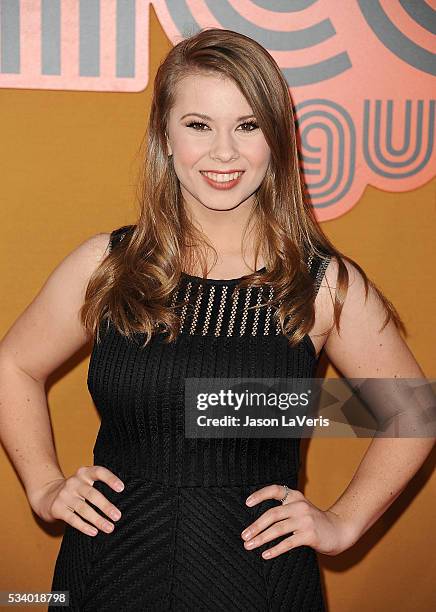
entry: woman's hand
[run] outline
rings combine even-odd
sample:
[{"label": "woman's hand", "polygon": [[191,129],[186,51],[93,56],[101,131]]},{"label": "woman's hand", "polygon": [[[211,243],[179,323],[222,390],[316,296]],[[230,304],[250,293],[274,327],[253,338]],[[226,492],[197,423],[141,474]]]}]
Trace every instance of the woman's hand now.
[{"label": "woman's hand", "polygon": [[[103,531],[110,533],[115,526],[100,515],[88,504],[87,500],[100,509],[115,521],[121,517],[120,511],[101,493],[93,486],[95,481],[101,480],[120,493],[125,487],[118,477],[105,467],[92,465],[79,467],[74,475],[68,478],[61,478],[51,481],[32,493],[28,499],[32,508],[38,516],[47,522],[53,522],[60,518],[85,534],[95,536],[99,531],[80,518],[82,517]],[[122,488],[117,488],[119,484]]]},{"label": "woman's hand", "polygon": [[[308,545],[318,552],[329,555],[336,555],[350,547],[356,540],[352,527],[345,520],[329,510],[323,511],[318,508],[308,501],[300,491],[290,489],[285,501],[279,506],[270,509],[265,512],[241,533],[241,537],[245,540],[244,546],[247,550],[251,550],[280,536],[290,534],[277,545],[263,552],[262,557],[270,559],[301,545]],[[283,485],[273,484],[260,489],[249,496],[246,501],[247,505],[253,506],[264,500],[271,499],[282,500],[286,493]]]}]

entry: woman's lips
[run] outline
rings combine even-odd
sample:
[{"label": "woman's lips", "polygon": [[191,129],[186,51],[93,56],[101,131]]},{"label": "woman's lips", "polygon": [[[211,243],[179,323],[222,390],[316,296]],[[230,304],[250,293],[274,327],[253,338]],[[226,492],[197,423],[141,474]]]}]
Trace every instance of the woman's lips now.
[{"label": "woman's lips", "polygon": [[216,189],[221,190],[225,190],[230,189],[237,185],[240,181],[244,173],[243,173],[238,177],[235,179],[230,181],[220,182],[215,181],[207,176],[201,173],[200,172],[201,175],[210,186]]}]

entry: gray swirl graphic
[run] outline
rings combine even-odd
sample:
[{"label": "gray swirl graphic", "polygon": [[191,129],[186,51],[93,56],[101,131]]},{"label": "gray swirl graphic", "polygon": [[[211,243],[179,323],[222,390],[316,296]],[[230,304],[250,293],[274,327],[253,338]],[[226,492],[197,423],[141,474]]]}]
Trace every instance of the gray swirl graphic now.
[{"label": "gray swirl graphic", "polygon": [[434,34],[436,34],[436,12],[432,9],[424,2],[418,2],[415,0],[399,0],[400,4],[413,20],[417,22],[420,26]]},{"label": "gray swirl graphic", "polygon": [[288,0],[252,0],[252,3],[266,10],[279,13],[279,12],[286,13],[295,12],[299,12],[306,9],[317,2],[319,0],[292,0],[292,3]]},{"label": "gray swirl graphic", "polygon": [[[305,177],[320,177],[316,180],[307,184],[313,208],[325,208],[339,202],[349,190],[354,178],[356,159],[356,139],[355,128],[352,118],[345,108],[336,103],[326,99],[312,99],[303,102],[296,107],[302,146],[302,159]],[[309,141],[310,131],[320,129],[325,133],[327,145],[324,151],[318,146],[313,146]],[[324,176],[320,176],[320,168],[325,166]],[[307,109],[304,113],[301,109]]]},{"label": "gray swirl graphic", "polygon": [[[239,32],[252,38],[267,49],[271,51],[288,51],[304,49],[318,45],[336,35],[336,31],[329,18],[316,24],[298,31],[288,32],[271,30],[253,24],[234,9],[230,2],[223,0],[218,3],[211,0],[204,0],[209,9],[221,27]],[[282,68],[282,72],[290,87],[303,86],[324,81],[338,75],[351,68],[352,64],[347,52],[341,52],[334,56],[307,67],[287,68]],[[185,0],[166,0],[167,8],[179,32],[185,37],[195,34],[202,29],[190,11]],[[300,1],[287,8],[287,12],[303,10],[314,3]],[[284,12],[285,2],[265,2],[265,8],[273,12],[277,3],[278,12]]]},{"label": "gray swirl graphic", "polygon": [[[420,101],[405,100],[406,110],[404,124],[404,142],[400,148],[395,149],[392,143],[392,137],[394,121],[393,114],[393,100],[388,100],[385,122],[382,121],[382,100],[375,100],[375,113],[372,109],[374,102],[366,99],[364,105],[363,138],[363,151],[366,162],[373,172],[386,178],[401,179],[409,177],[419,173],[428,163],[431,158],[433,150],[435,114],[435,100]],[[388,159],[383,153],[381,143],[385,143],[386,150],[394,157],[402,157],[402,160]],[[411,142],[415,143],[414,147],[404,159]],[[387,128],[383,135],[381,128],[383,122]],[[412,103],[415,103],[415,112],[412,116]],[[373,151],[371,151],[369,144],[372,137]],[[427,107],[427,111],[424,115],[425,103]],[[414,133],[412,138],[412,128]]]},{"label": "gray swirl graphic", "polygon": [[[391,22],[381,6],[379,0],[358,0],[361,11],[368,24],[380,41],[393,53],[400,59],[421,71],[432,75],[436,75],[436,54],[428,51],[412,41]],[[423,1],[415,0],[412,2],[402,2],[411,17],[419,16],[417,21],[420,25],[424,18],[429,21],[423,27],[433,33],[436,28],[436,11],[431,10]]]}]

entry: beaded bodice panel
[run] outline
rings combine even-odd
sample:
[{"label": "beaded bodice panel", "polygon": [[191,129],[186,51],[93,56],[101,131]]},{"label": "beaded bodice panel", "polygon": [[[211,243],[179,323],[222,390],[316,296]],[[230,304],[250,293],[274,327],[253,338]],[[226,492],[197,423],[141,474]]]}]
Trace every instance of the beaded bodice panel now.
[{"label": "beaded bodice panel", "polygon": [[206,279],[205,283],[198,278],[183,274],[182,282],[172,301],[172,307],[181,298],[189,303],[181,307],[180,318],[181,325],[180,329],[181,333],[221,336],[230,337],[236,335],[240,336],[249,335],[253,336],[279,334],[280,330],[278,323],[274,325],[272,318],[273,309],[272,305],[254,309],[250,307],[272,299],[274,295],[273,287],[259,287],[235,288],[236,281],[232,280],[213,282],[213,279]]},{"label": "beaded bodice panel", "polygon": [[[274,299],[274,288],[266,285],[256,287],[252,285],[245,288],[236,287],[240,279],[206,279],[182,273],[181,281],[171,300],[171,307],[175,307],[180,321],[180,334],[221,337],[272,336],[281,334],[279,321],[272,318],[277,306],[264,304]],[[315,289],[317,293],[329,260],[315,260],[311,255],[306,264],[315,280]],[[112,233],[111,238],[112,245],[123,239],[130,226],[126,226]],[[265,267],[257,271],[261,273],[266,271]],[[309,344],[313,345],[309,337]]]}]

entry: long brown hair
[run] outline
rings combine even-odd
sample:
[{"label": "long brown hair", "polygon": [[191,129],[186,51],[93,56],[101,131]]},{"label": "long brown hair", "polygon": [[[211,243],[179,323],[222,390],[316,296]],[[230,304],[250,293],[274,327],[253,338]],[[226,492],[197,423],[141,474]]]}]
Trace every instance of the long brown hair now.
[{"label": "long brown hair", "polygon": [[249,104],[271,150],[271,161],[265,176],[255,195],[252,219],[256,240],[256,258],[262,251],[267,271],[261,275],[254,273],[240,282],[239,287],[269,283],[274,289],[273,299],[256,307],[274,304],[276,308],[274,316],[292,346],[297,344],[314,325],[314,282],[307,269],[306,263],[310,255],[323,258],[329,255],[338,261],[338,273],[334,296],[334,319],[337,329],[348,286],[348,272],[341,258],[351,262],[364,278],[366,296],[371,285],[386,308],[385,326],[392,317],[397,327],[403,327],[400,317],[392,304],[366,275],[356,262],[335,249],[317,222],[305,191],[299,168],[295,120],[287,83],[272,56],[254,40],[242,34],[224,29],[206,28],[173,47],[159,67],[155,79],[149,122],[140,152],[143,163],[138,183],[139,216],[137,221],[119,244],[108,254],[90,279],[80,315],[86,329],[99,339],[99,325],[104,320],[110,321],[122,335],[130,338],[135,333],[145,334],[144,347],[158,330],[167,332],[166,342],[172,342],[177,336],[180,321],[169,303],[169,297],[178,285],[182,272],[193,265],[193,248],[206,278],[207,249],[214,249],[188,218],[183,203],[179,182],[167,150],[166,137],[169,114],[175,102],[176,88],[183,78],[194,74],[219,76],[233,80]]}]

